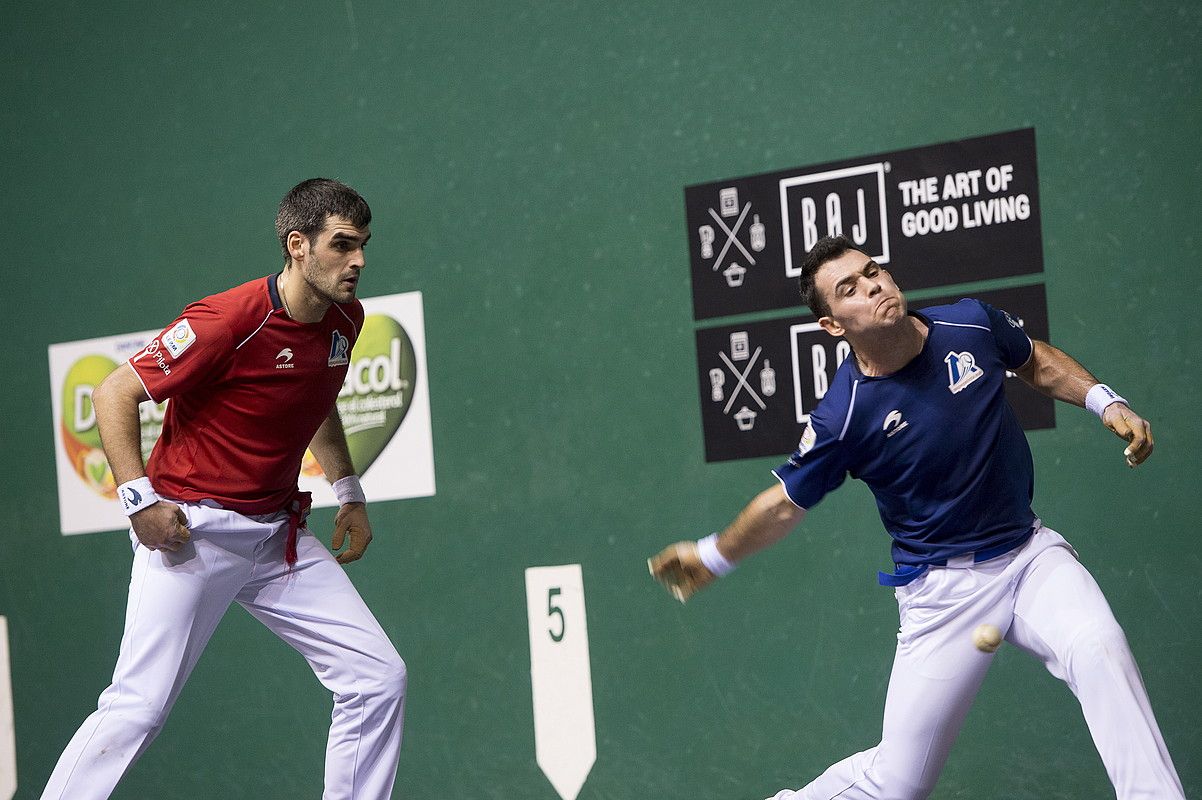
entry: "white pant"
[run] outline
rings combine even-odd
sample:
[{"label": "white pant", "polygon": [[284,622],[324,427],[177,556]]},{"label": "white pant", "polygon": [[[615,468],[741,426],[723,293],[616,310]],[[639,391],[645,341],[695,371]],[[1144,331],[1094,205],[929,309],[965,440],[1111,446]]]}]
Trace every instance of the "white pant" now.
[{"label": "white pant", "polygon": [[1053,675],[1066,682],[1079,700],[1090,731],[1119,800],[1184,800],[1183,790],[1157,726],[1141,678],[1124,635],[1099,587],[1065,540],[1056,532],[1041,526],[1025,546],[984,563],[951,563],[946,567],[934,567],[917,580],[896,590],[902,624],[885,706],[882,740],[876,747],[848,757],[799,791],[780,791],[772,800],[922,800],[932,792],[956,737],[994,656],[976,650],[971,635],[977,625],[990,622],[1002,631],[1007,642],[1041,660]]},{"label": "white pant", "polygon": [[[306,530],[299,531],[297,563],[290,572],[283,559],[288,517],[282,514],[251,517],[202,505],[183,504],[192,540],[177,552],[151,551],[136,542],[123,639],[112,683],[100,696],[97,711],[87,718],[65,749],[44,791],[43,800],[107,798],[123,775],[160,731],[175,700],[230,603],[236,601],[303,656],[334,699],[325,768],[325,800],[389,798],[395,778],[403,723],[406,672],[404,663],[330,551]],[[241,676],[253,681],[256,666],[247,663]],[[280,731],[281,746],[289,734]]]}]

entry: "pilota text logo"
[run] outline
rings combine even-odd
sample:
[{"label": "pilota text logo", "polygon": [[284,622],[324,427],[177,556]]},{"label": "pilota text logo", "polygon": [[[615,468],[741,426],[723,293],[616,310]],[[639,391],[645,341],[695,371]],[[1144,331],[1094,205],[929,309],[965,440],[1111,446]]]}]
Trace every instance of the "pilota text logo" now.
[{"label": "pilota text logo", "polygon": [[140,354],[133,358],[133,363],[136,363],[148,356],[152,357],[156,365],[162,370],[164,374],[169,376],[171,373],[171,369],[160,349],[160,340],[157,338],[150,342]]}]

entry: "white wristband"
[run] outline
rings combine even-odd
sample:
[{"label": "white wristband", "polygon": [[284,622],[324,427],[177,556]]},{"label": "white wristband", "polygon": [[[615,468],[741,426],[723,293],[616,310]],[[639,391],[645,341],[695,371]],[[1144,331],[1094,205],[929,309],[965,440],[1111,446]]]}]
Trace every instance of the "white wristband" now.
[{"label": "white wristband", "polygon": [[154,490],[148,477],[143,476],[120,485],[117,490],[117,496],[122,507],[122,511],[126,516],[130,516],[139,511],[158,502],[160,498]]},{"label": "white wristband", "polygon": [[1085,407],[1090,411],[1101,418],[1106,407],[1116,402],[1126,403],[1127,401],[1116,393],[1107,385],[1099,383],[1089,389],[1085,399]]},{"label": "white wristband", "polygon": [[718,534],[714,533],[697,541],[698,555],[703,565],[716,576],[720,577],[728,574],[735,569],[736,565],[721,554],[716,545]]},{"label": "white wristband", "polygon": [[344,505],[348,503],[366,503],[366,498],[359,479],[357,475],[351,475],[335,481],[332,485],[333,490],[340,505]]}]

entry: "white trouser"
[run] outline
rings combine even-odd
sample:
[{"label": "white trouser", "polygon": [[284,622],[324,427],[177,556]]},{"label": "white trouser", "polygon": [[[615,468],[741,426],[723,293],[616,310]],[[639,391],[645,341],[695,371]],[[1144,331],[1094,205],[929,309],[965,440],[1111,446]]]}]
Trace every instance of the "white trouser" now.
[{"label": "white trouser", "polygon": [[973,564],[969,558],[931,569],[912,584],[897,588],[901,625],[885,708],[881,744],[842,760],[800,791],[780,791],[772,800],[922,800],[932,792],[961,726],[994,656],[975,649],[972,631],[983,622],[998,626],[1009,643],[1037,658],[1074,692],[1119,800],[1185,800],[1182,787],[1161,736],[1128,643],[1099,587],[1065,540],[1056,532],[1042,526],[1023,547],[990,561]]},{"label": "white trouser", "polygon": [[[389,798],[395,778],[402,732],[406,674],[403,661],[343,570],[325,546],[303,528],[298,538],[298,560],[290,572],[283,559],[288,517],[284,514],[253,517],[199,505],[183,504],[192,540],[177,552],[151,551],[136,542],[124,632],[112,683],[100,696],[97,710],[85,720],[64,751],[43,793],[43,799],[86,800],[105,798],[160,731],[177,696],[230,603],[236,601],[303,656],[334,699],[325,768],[325,800]],[[247,663],[242,674],[253,680],[257,668]],[[290,735],[280,731],[281,744]]]}]

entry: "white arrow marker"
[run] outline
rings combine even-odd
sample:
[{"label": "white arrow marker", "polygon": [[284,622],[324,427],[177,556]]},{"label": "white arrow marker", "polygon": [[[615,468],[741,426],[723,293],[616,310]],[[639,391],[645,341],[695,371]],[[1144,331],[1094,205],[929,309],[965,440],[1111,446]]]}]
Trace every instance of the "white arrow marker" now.
[{"label": "white arrow marker", "polygon": [[579,563],[571,565],[529,568],[525,571],[529,627],[536,761],[562,800],[575,800],[596,759],[595,729],[582,573]]},{"label": "white arrow marker", "polygon": [[17,788],[14,720],[11,687],[7,621],[5,617],[0,616],[0,799],[11,800]]}]

